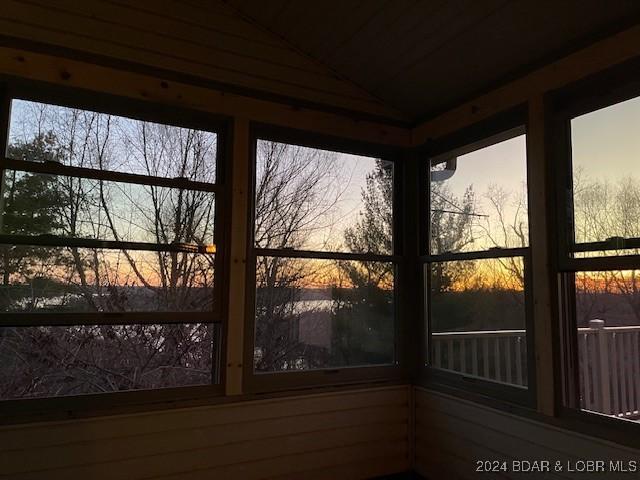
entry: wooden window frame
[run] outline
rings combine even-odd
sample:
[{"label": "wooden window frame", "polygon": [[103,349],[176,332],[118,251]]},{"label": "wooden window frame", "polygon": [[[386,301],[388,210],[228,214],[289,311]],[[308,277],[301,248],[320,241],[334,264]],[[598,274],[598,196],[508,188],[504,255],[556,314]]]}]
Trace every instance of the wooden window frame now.
[{"label": "wooden window frame", "polygon": [[558,296],[557,320],[559,333],[556,347],[559,354],[560,368],[555,379],[557,394],[558,414],[564,424],[584,433],[638,448],[640,444],[638,437],[640,426],[637,422],[613,417],[599,412],[582,410],[580,406],[580,392],[577,325],[575,314],[575,274],[584,271],[606,271],[640,269],[640,255],[617,255],[574,258],[573,253],[593,251],[598,252],[623,248],[637,248],[640,244],[640,239],[625,239],[616,244],[605,241],[574,244],[573,221],[573,184],[571,129],[572,119],[640,96],[640,58],[635,58],[550,93],[548,100],[552,115],[548,127],[554,166],[549,177],[554,187],[558,214],[553,223],[555,239],[553,257]]},{"label": "wooden window frame", "polygon": [[[532,287],[531,246],[520,248],[494,248],[480,251],[431,254],[430,249],[430,174],[431,160],[442,155],[453,153],[459,155],[490,146],[526,133],[528,121],[526,106],[521,105],[424,144],[414,154],[420,158],[420,248],[418,261],[420,265],[420,282],[422,286],[421,305],[420,343],[417,349],[419,366],[417,381],[420,385],[479,402],[507,408],[512,404],[529,409],[535,408],[537,394]],[[486,380],[458,372],[432,366],[431,337],[431,316],[429,300],[430,290],[430,276],[424,272],[433,263],[450,261],[492,259],[507,257],[522,257],[524,264],[525,327],[527,355],[527,388],[522,388]]]},{"label": "wooden window frame", "polygon": [[[182,178],[169,178],[10,159],[3,153],[0,157],[0,174],[7,170],[60,175],[211,192],[215,194],[214,242],[216,246],[214,265],[213,308],[210,312],[134,312],[58,313],[5,313],[0,316],[0,327],[167,324],[201,323],[211,325],[214,330],[211,384],[64,396],[1,400],[0,424],[65,417],[80,417],[119,412],[142,411],[152,408],[209,403],[224,394],[228,286],[229,254],[226,241],[230,233],[228,222],[230,204],[231,132],[231,119],[198,111],[92,92],[80,89],[61,87],[21,79],[5,78],[0,84],[0,145],[8,146],[11,101],[15,99],[45,103],[126,117],[132,119],[207,131],[217,134],[216,175],[214,183],[197,182]],[[80,238],[68,239],[54,235],[40,236],[24,236],[0,235],[0,243],[52,246],[72,246],[93,248],[122,249],[196,253],[207,253],[203,248],[189,244],[159,244],[143,242],[108,241]]]},{"label": "wooden window frame", "polygon": [[[407,380],[407,356],[405,328],[405,308],[399,299],[403,284],[410,285],[409,271],[404,262],[403,226],[406,220],[401,207],[403,202],[402,191],[403,168],[400,160],[402,153],[401,149],[350,140],[254,122],[250,126],[250,141],[249,204],[247,250],[244,356],[243,369],[243,388],[245,392],[258,394],[281,391],[343,385],[386,383]],[[395,363],[386,365],[356,366],[294,371],[254,372],[256,271],[256,260],[261,254],[274,257],[389,262],[395,264],[394,283],[394,314],[395,342],[394,349]],[[256,150],[259,139],[349,154],[368,156],[392,162],[394,166],[393,221],[393,252],[388,255],[381,254],[271,249],[256,248],[254,238],[255,185],[256,177]]]}]

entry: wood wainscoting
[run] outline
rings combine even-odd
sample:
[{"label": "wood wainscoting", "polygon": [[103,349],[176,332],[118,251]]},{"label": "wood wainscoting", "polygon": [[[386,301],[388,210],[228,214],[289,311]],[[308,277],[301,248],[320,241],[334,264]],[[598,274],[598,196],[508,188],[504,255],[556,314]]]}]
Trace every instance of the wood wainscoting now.
[{"label": "wood wainscoting", "polygon": [[0,427],[0,478],[63,480],[169,479],[180,480],[205,479],[331,479],[368,478],[405,471],[410,468],[408,440],[410,387],[404,385],[247,401],[211,406],[11,426]]},{"label": "wood wainscoting", "polygon": [[[639,468],[640,451],[547,424],[497,410],[486,406],[416,387],[414,392],[415,398],[415,470],[428,478],[454,478],[467,479],[490,478],[547,478],[552,479],[629,478],[638,473],[613,473],[609,461],[620,462],[621,466],[628,466],[627,462],[634,461]],[[550,472],[529,473],[513,471],[513,461],[550,460]],[[480,473],[476,472],[478,460],[505,461],[509,471],[505,472]],[[606,473],[567,471],[567,464],[575,470],[581,467],[580,461],[603,460],[607,462]],[[560,461],[564,471],[554,472],[555,461]]]}]

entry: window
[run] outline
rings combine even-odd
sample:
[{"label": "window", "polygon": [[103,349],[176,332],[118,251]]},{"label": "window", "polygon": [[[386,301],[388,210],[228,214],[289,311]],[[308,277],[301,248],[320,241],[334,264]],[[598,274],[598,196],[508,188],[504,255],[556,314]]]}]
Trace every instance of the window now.
[{"label": "window", "polygon": [[395,308],[396,265],[394,255],[394,170],[392,161],[304,146],[259,136],[256,141],[252,264],[255,268],[254,308],[251,312],[254,321],[253,374],[328,370],[337,373],[345,367],[395,365]]},{"label": "window", "polygon": [[523,127],[510,129],[461,147],[448,148],[430,159],[426,174],[428,213],[425,228],[428,234],[423,246],[428,352],[425,361],[432,377],[455,382],[463,378],[494,387],[523,390],[529,386],[530,364],[528,357],[530,346],[527,273],[529,254],[526,168],[526,137]]},{"label": "window", "polygon": [[217,184],[220,141],[217,133],[14,97],[9,114],[6,156],[0,159],[0,256],[0,400],[61,396],[217,384],[221,318],[218,239],[220,201]]},{"label": "window", "polygon": [[637,129],[640,124],[640,96],[576,115],[570,115],[565,125],[570,131],[570,161],[565,173],[568,190],[561,193],[569,200],[568,215],[561,218],[560,227],[565,234],[560,264],[564,279],[565,327],[568,331],[566,348],[575,371],[565,376],[573,379],[567,404],[571,407],[631,420],[640,419],[640,259],[640,168],[637,163],[640,146]]}]

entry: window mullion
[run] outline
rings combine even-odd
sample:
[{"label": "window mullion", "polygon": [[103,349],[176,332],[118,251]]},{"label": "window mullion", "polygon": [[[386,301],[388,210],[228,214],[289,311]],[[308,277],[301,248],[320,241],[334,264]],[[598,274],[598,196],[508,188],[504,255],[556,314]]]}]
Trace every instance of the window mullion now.
[{"label": "window mullion", "polygon": [[286,258],[302,258],[313,259],[344,260],[365,261],[378,262],[399,262],[403,257],[396,255],[386,255],[371,253],[330,252],[312,251],[286,249],[254,248],[256,255]]},{"label": "window mullion", "polygon": [[72,177],[144,185],[199,191],[214,192],[219,192],[220,188],[217,184],[204,182],[194,181],[187,178],[170,178],[90,168],[71,166],[53,162],[40,162],[2,158],[1,163],[5,169],[34,173],[38,173]]},{"label": "window mullion", "polygon": [[221,319],[212,312],[99,312],[65,313],[17,313],[13,312],[3,313],[0,319],[0,328],[9,327],[42,326],[71,326],[94,325],[138,325],[205,323],[220,323]]}]

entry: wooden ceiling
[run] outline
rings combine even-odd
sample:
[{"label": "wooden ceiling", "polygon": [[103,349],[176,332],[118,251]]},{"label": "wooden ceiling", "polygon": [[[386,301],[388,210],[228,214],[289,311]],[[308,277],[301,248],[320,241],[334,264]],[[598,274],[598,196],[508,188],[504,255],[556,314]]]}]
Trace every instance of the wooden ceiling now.
[{"label": "wooden ceiling", "polygon": [[17,48],[140,72],[159,79],[201,86],[217,91],[273,101],[299,109],[327,110],[355,119],[372,119],[407,126],[427,119],[600,39],[640,22],[640,0],[412,0],[135,0],[3,0],[0,16],[0,47]]},{"label": "wooden ceiling", "polygon": [[338,76],[368,92],[391,110],[402,112],[407,120],[413,122],[431,117],[473,96],[526,73],[539,66],[587,45],[601,37],[630,26],[640,18],[640,2],[636,0],[468,0],[325,0],[321,1],[281,0],[224,0],[227,4],[245,18],[281,38],[293,48],[328,67]]},{"label": "wooden ceiling", "polygon": [[297,108],[327,109],[362,118],[406,121],[405,115],[370,95],[366,90],[335,75],[328,67],[291,47],[287,42],[251,22],[220,0],[57,0],[2,0],[0,11],[0,46],[30,50],[139,72],[167,81],[195,84],[220,91],[293,105]]}]

